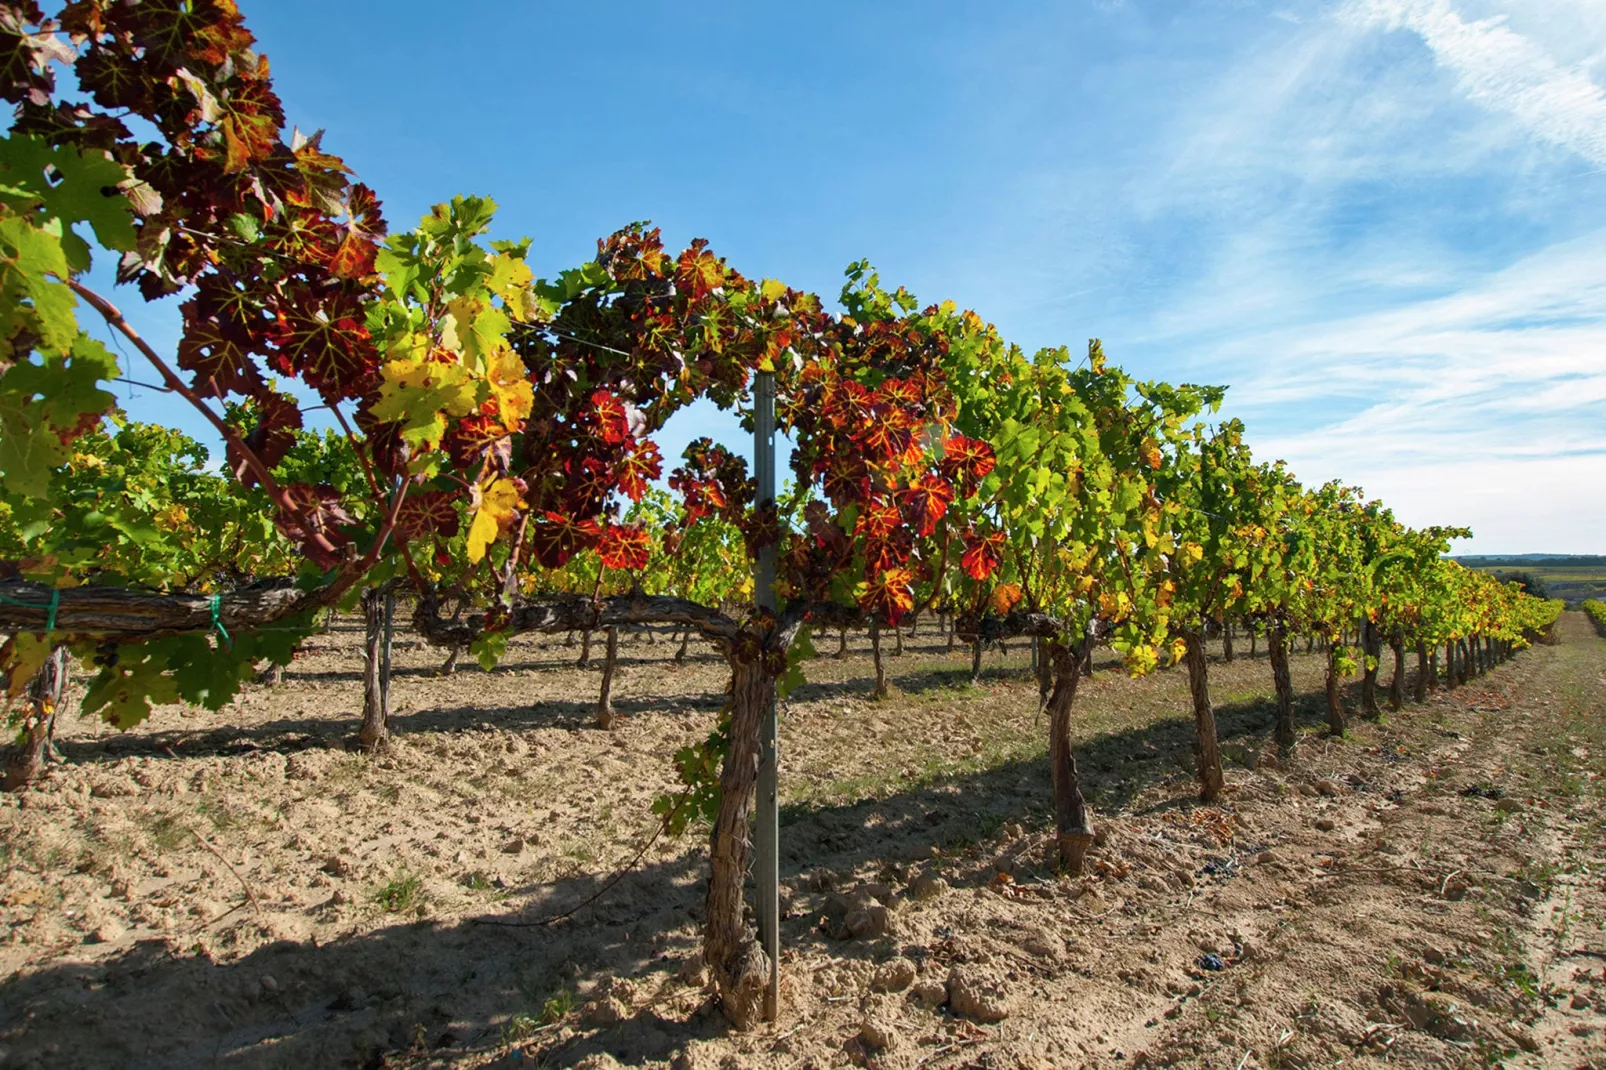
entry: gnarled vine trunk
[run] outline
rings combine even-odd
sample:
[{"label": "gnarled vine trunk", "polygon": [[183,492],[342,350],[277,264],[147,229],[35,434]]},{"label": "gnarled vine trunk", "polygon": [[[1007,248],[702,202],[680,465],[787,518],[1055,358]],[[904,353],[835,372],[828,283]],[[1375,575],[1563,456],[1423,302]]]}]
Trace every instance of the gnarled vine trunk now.
[{"label": "gnarled vine trunk", "polygon": [[1325,693],[1328,713],[1329,729],[1332,735],[1343,737],[1347,731],[1347,721],[1342,699],[1338,663],[1338,645],[1329,642],[1327,654],[1327,669],[1325,681]]},{"label": "gnarled vine trunk", "polygon": [[1223,646],[1223,662],[1230,663],[1234,661],[1233,629],[1231,621],[1224,618],[1221,623],[1221,627]]},{"label": "gnarled vine trunk", "polygon": [[582,669],[589,668],[593,631],[588,628],[582,631],[581,652],[576,662],[576,667]]},{"label": "gnarled vine trunk", "polygon": [[979,636],[972,642],[972,671],[971,682],[972,686],[979,685],[981,678],[983,645],[983,641]]},{"label": "gnarled vine trunk", "polygon": [[1279,620],[1271,620],[1267,627],[1268,653],[1273,672],[1277,709],[1274,737],[1279,749],[1285,754],[1292,751],[1297,741],[1293,713],[1294,695],[1289,664],[1285,624]]},{"label": "gnarled vine trunk", "polygon": [[1377,688],[1380,664],[1381,646],[1381,635],[1377,624],[1369,619],[1362,622],[1358,629],[1362,658],[1362,714],[1371,719],[1378,719],[1383,715],[1377,699]]},{"label": "gnarled vine trunk", "polygon": [[777,695],[777,676],[766,670],[762,661],[732,658],[732,703],[729,730],[729,747],[721,775],[721,798],[711,838],[711,864],[703,958],[712,975],[725,1017],[738,1029],[745,1030],[760,1021],[770,966],[753,930],[745,921],[743,889],[751,858],[749,825],[758,770],[760,734],[764,717]]},{"label": "gnarled vine trunk", "polygon": [[834,655],[835,660],[845,660],[848,654],[848,629],[844,626],[840,631],[839,646]]},{"label": "gnarled vine trunk", "polygon": [[389,693],[391,658],[391,643],[395,595],[378,587],[364,590],[361,600],[365,627],[364,698],[363,716],[358,738],[361,748],[371,753],[384,750],[389,744]]},{"label": "gnarled vine trunk", "polygon": [[1086,854],[1095,839],[1081,787],[1071,741],[1071,714],[1081,676],[1081,663],[1091,656],[1092,638],[1087,636],[1074,652],[1057,640],[1045,643],[1040,664],[1053,681],[1046,705],[1050,726],[1049,757],[1054,798],[1056,827],[1055,860],[1063,871],[1072,876],[1081,875]]},{"label": "gnarled vine trunk", "polygon": [[682,665],[687,655],[692,634],[691,629],[686,629],[682,635],[681,641],[673,660],[676,665]]},{"label": "gnarled vine trunk", "polygon": [[613,726],[616,716],[611,700],[611,689],[617,662],[618,640],[618,628],[611,626],[606,629],[606,640],[604,662],[596,711],[595,724],[598,729],[608,730]]},{"label": "gnarled vine trunk", "polygon": [[6,749],[3,778],[0,788],[8,792],[20,791],[43,778],[56,714],[63,700],[68,678],[67,651],[65,646],[57,646],[37,671],[27,687],[24,719],[15,741]]},{"label": "gnarled vine trunk", "polygon": [[1396,636],[1391,639],[1390,645],[1393,655],[1394,668],[1389,689],[1389,705],[1391,710],[1398,711],[1403,709],[1405,692],[1405,652],[1403,638]]},{"label": "gnarled vine trunk", "polygon": [[438,671],[437,675],[444,676],[449,676],[454,673],[462,651],[462,647],[453,645],[450,650],[447,659]]},{"label": "gnarled vine trunk", "polygon": [[879,701],[888,697],[888,690],[881,648],[881,633],[879,621],[872,619],[869,627],[875,675],[875,684],[872,698]]},{"label": "gnarled vine trunk", "polygon": [[1208,688],[1208,670],[1203,633],[1199,629],[1184,632],[1190,689],[1196,724],[1195,750],[1201,801],[1212,802],[1219,797],[1224,786],[1224,775],[1222,770],[1216,726]]},{"label": "gnarled vine trunk", "polygon": [[1425,642],[1418,641],[1416,645],[1417,661],[1417,674],[1414,687],[1413,700],[1419,704],[1426,700],[1431,674],[1428,651]]}]

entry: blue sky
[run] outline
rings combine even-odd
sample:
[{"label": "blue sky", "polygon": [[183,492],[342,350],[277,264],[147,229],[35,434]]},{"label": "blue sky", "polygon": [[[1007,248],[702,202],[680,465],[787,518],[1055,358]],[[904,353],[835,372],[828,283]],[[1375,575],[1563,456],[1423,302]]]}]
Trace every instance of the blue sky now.
[{"label": "blue sky", "polygon": [[[1223,383],[1260,456],[1286,458],[1307,483],[1340,477],[1384,498],[1408,524],[1465,523],[1477,531],[1463,551],[1606,551],[1606,0],[1064,0],[1058,3],[577,4],[328,0],[246,0],[242,3],[294,123],[325,138],[380,195],[397,229],[456,192],[493,196],[502,236],[532,236],[538,273],[552,273],[590,257],[596,238],[631,220],[653,219],[674,245],[701,235],[743,272],[835,295],[846,263],[867,256],[887,282],[973,308],[1027,348],[1103,339],[1109,356],[1142,377]],[[121,303],[154,341],[171,349],[176,317],[125,292]],[[694,433],[731,434],[731,424],[702,411],[665,432],[667,457]],[[135,414],[195,426],[172,406],[136,400]]]}]

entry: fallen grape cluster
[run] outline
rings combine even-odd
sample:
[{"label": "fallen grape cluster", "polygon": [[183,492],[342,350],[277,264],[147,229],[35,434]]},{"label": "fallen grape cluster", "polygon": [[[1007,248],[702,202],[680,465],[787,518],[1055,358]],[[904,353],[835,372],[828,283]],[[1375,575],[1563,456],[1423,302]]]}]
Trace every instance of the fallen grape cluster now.
[{"label": "fallen grape cluster", "polygon": [[[1100,345],[1023,352],[974,313],[885,288],[868,263],[851,265],[834,313],[818,295],[742,275],[700,240],[673,253],[654,229],[635,224],[599,240],[595,259],[546,280],[533,274],[530,241],[490,240],[491,200],[456,196],[405,232],[390,229],[378,199],[316,135],[289,133],[263,57],[231,0],[174,3],[73,0],[51,19],[31,0],[0,3],[1,89],[15,111],[0,157],[0,564],[0,662],[16,734],[6,784],[17,789],[40,776],[70,654],[92,675],[82,707],[126,731],[162,702],[221,708],[265,665],[285,665],[326,611],[363,605],[369,624],[369,696],[359,742],[379,750],[388,740],[385,634],[398,596],[427,640],[493,665],[514,633],[602,633],[610,659],[619,627],[667,625],[716,648],[731,664],[730,702],[710,743],[677,757],[689,798],[713,823],[705,958],[732,1023],[754,1020],[761,958],[741,912],[760,715],[806,668],[810,629],[869,629],[878,661],[882,631],[934,614],[973,648],[1019,636],[1035,642],[1049,734],[1058,864],[1076,873],[1094,836],[1069,741],[1075,690],[1096,644],[1113,647],[1133,675],[1183,662],[1192,682],[1201,798],[1223,789],[1204,651],[1205,633],[1246,626],[1266,638],[1278,690],[1277,742],[1295,746],[1287,648],[1297,635],[1326,648],[1331,731],[1346,731],[1336,680],[1361,670],[1363,714],[1403,705],[1404,658],[1416,656],[1418,692],[1440,676],[1453,686],[1544,634],[1562,608],[1443,559],[1457,527],[1408,528],[1353,486],[1302,487],[1283,464],[1255,460],[1238,421],[1215,419],[1224,387],[1139,381],[1107,361]],[[669,471],[654,439],[673,415],[700,400],[750,419],[758,375],[774,381],[777,428],[793,445],[783,491],[755,502],[756,478],[734,444],[697,439]],[[104,387],[120,370],[78,317],[94,317],[140,352],[226,443],[224,470],[208,468],[205,448],[174,431],[130,420]],[[117,278],[145,299],[182,295],[182,336],[171,354],[148,344],[85,278],[94,250],[117,254]],[[775,610],[759,608],[752,567],[762,548],[776,552]],[[55,80],[69,66],[81,99],[64,99]],[[1396,667],[1387,696],[1378,683],[1386,647]],[[598,723],[611,714],[605,672]]]}]

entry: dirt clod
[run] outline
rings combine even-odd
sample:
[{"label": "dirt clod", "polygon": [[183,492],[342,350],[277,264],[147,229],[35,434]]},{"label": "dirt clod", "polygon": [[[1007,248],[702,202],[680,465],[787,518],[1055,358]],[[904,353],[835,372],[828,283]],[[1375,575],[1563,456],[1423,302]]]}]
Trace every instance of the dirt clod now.
[{"label": "dirt clod", "polygon": [[117,922],[113,920],[105,920],[95,927],[88,937],[89,942],[98,944],[113,943],[121,939],[125,933],[124,928]]},{"label": "dirt clod", "polygon": [[885,992],[898,992],[908,988],[915,980],[918,974],[915,963],[900,955],[877,967],[872,977],[870,985],[872,991]]},{"label": "dirt clod", "polygon": [[628,1009],[623,1002],[610,994],[587,1004],[582,1015],[583,1021],[589,1026],[604,1027],[615,1025],[628,1017]]},{"label": "dirt clod", "polygon": [[998,1022],[1008,1017],[1013,1008],[1013,998],[1007,983],[997,971],[975,964],[964,964],[953,967],[947,981],[948,1004],[953,1013],[971,1018],[982,1023]]},{"label": "dirt clod", "polygon": [[892,914],[885,906],[878,904],[866,908],[850,912],[843,921],[849,935],[856,939],[865,940],[878,939],[893,933],[895,925]]},{"label": "dirt clod", "polygon": [[898,1049],[903,1043],[901,1034],[890,1019],[878,1013],[870,1013],[863,1018],[859,1035],[866,1046],[874,1051],[888,1051]]}]

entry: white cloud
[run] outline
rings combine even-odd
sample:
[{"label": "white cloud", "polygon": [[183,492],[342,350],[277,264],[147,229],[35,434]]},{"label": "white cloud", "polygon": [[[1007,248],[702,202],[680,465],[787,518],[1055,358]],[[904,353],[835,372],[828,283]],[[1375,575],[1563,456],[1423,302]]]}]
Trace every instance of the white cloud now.
[{"label": "white cloud", "polygon": [[[1543,250],[1450,296],[1377,312],[1232,340],[1215,357],[1226,364],[1256,351],[1285,354],[1276,365],[1264,364],[1229,394],[1229,404],[1248,419],[1258,455],[1285,458],[1308,484],[1339,477],[1385,499],[1408,524],[1451,523],[1473,526],[1479,552],[1600,552],[1606,521],[1606,435],[1606,286],[1598,267],[1606,262],[1606,230]],[[1324,418],[1322,402],[1353,401],[1344,414]],[[1291,410],[1301,417],[1295,426],[1286,417]],[[1255,427],[1283,424],[1255,435]]]},{"label": "white cloud", "polygon": [[1384,467],[1367,472],[1365,479],[1345,479],[1363,485],[1368,494],[1386,501],[1402,521],[1415,527],[1436,524],[1471,527],[1475,538],[1457,546],[1455,552],[1499,553],[1601,553],[1602,541],[1598,533],[1606,529],[1606,497],[1591,490],[1606,485],[1606,455],[1533,460]]},{"label": "white cloud", "polygon": [[1541,45],[1510,28],[1503,16],[1467,22],[1448,0],[1350,0],[1342,14],[1357,25],[1414,30],[1432,51],[1437,63],[1457,76],[1459,89],[1471,100],[1490,110],[1510,115],[1543,140],[1568,149],[1597,165],[1606,165],[1606,92],[1590,78],[1587,65],[1563,66]]},{"label": "white cloud", "polygon": [[[1291,30],[1287,26],[1234,59],[1183,108],[1157,150],[1172,155],[1132,189],[1132,209],[1141,226],[1185,235],[1194,263],[1122,340],[1138,355],[1138,373],[1230,384],[1228,411],[1245,418],[1258,456],[1285,458],[1308,484],[1338,478],[1383,498],[1410,524],[1467,523],[1482,551],[1601,552],[1606,506],[1592,490],[1606,482],[1606,213],[1583,205],[1606,181],[1579,173],[1578,159],[1606,172],[1606,95],[1589,77],[1606,30],[1606,0],[1530,0],[1510,19],[1488,9],[1496,0],[1344,0]],[[1576,7],[1597,6],[1593,28],[1576,33]],[[1408,30],[1421,39],[1391,37],[1380,30]]]},{"label": "white cloud", "polygon": [[[1595,411],[1606,391],[1606,280],[1599,267],[1606,262],[1606,229],[1546,248],[1450,295],[1365,314],[1300,324],[1297,328],[1247,334],[1222,345],[1213,359],[1225,365],[1254,352],[1279,354],[1277,365],[1258,368],[1234,392],[1238,402],[1255,407],[1335,396],[1378,397],[1393,392],[1395,400],[1424,406],[1465,400],[1512,412],[1547,411],[1559,417],[1570,410]],[[1469,411],[1466,430],[1488,433]],[[1491,454],[1502,448],[1491,441]]]}]

